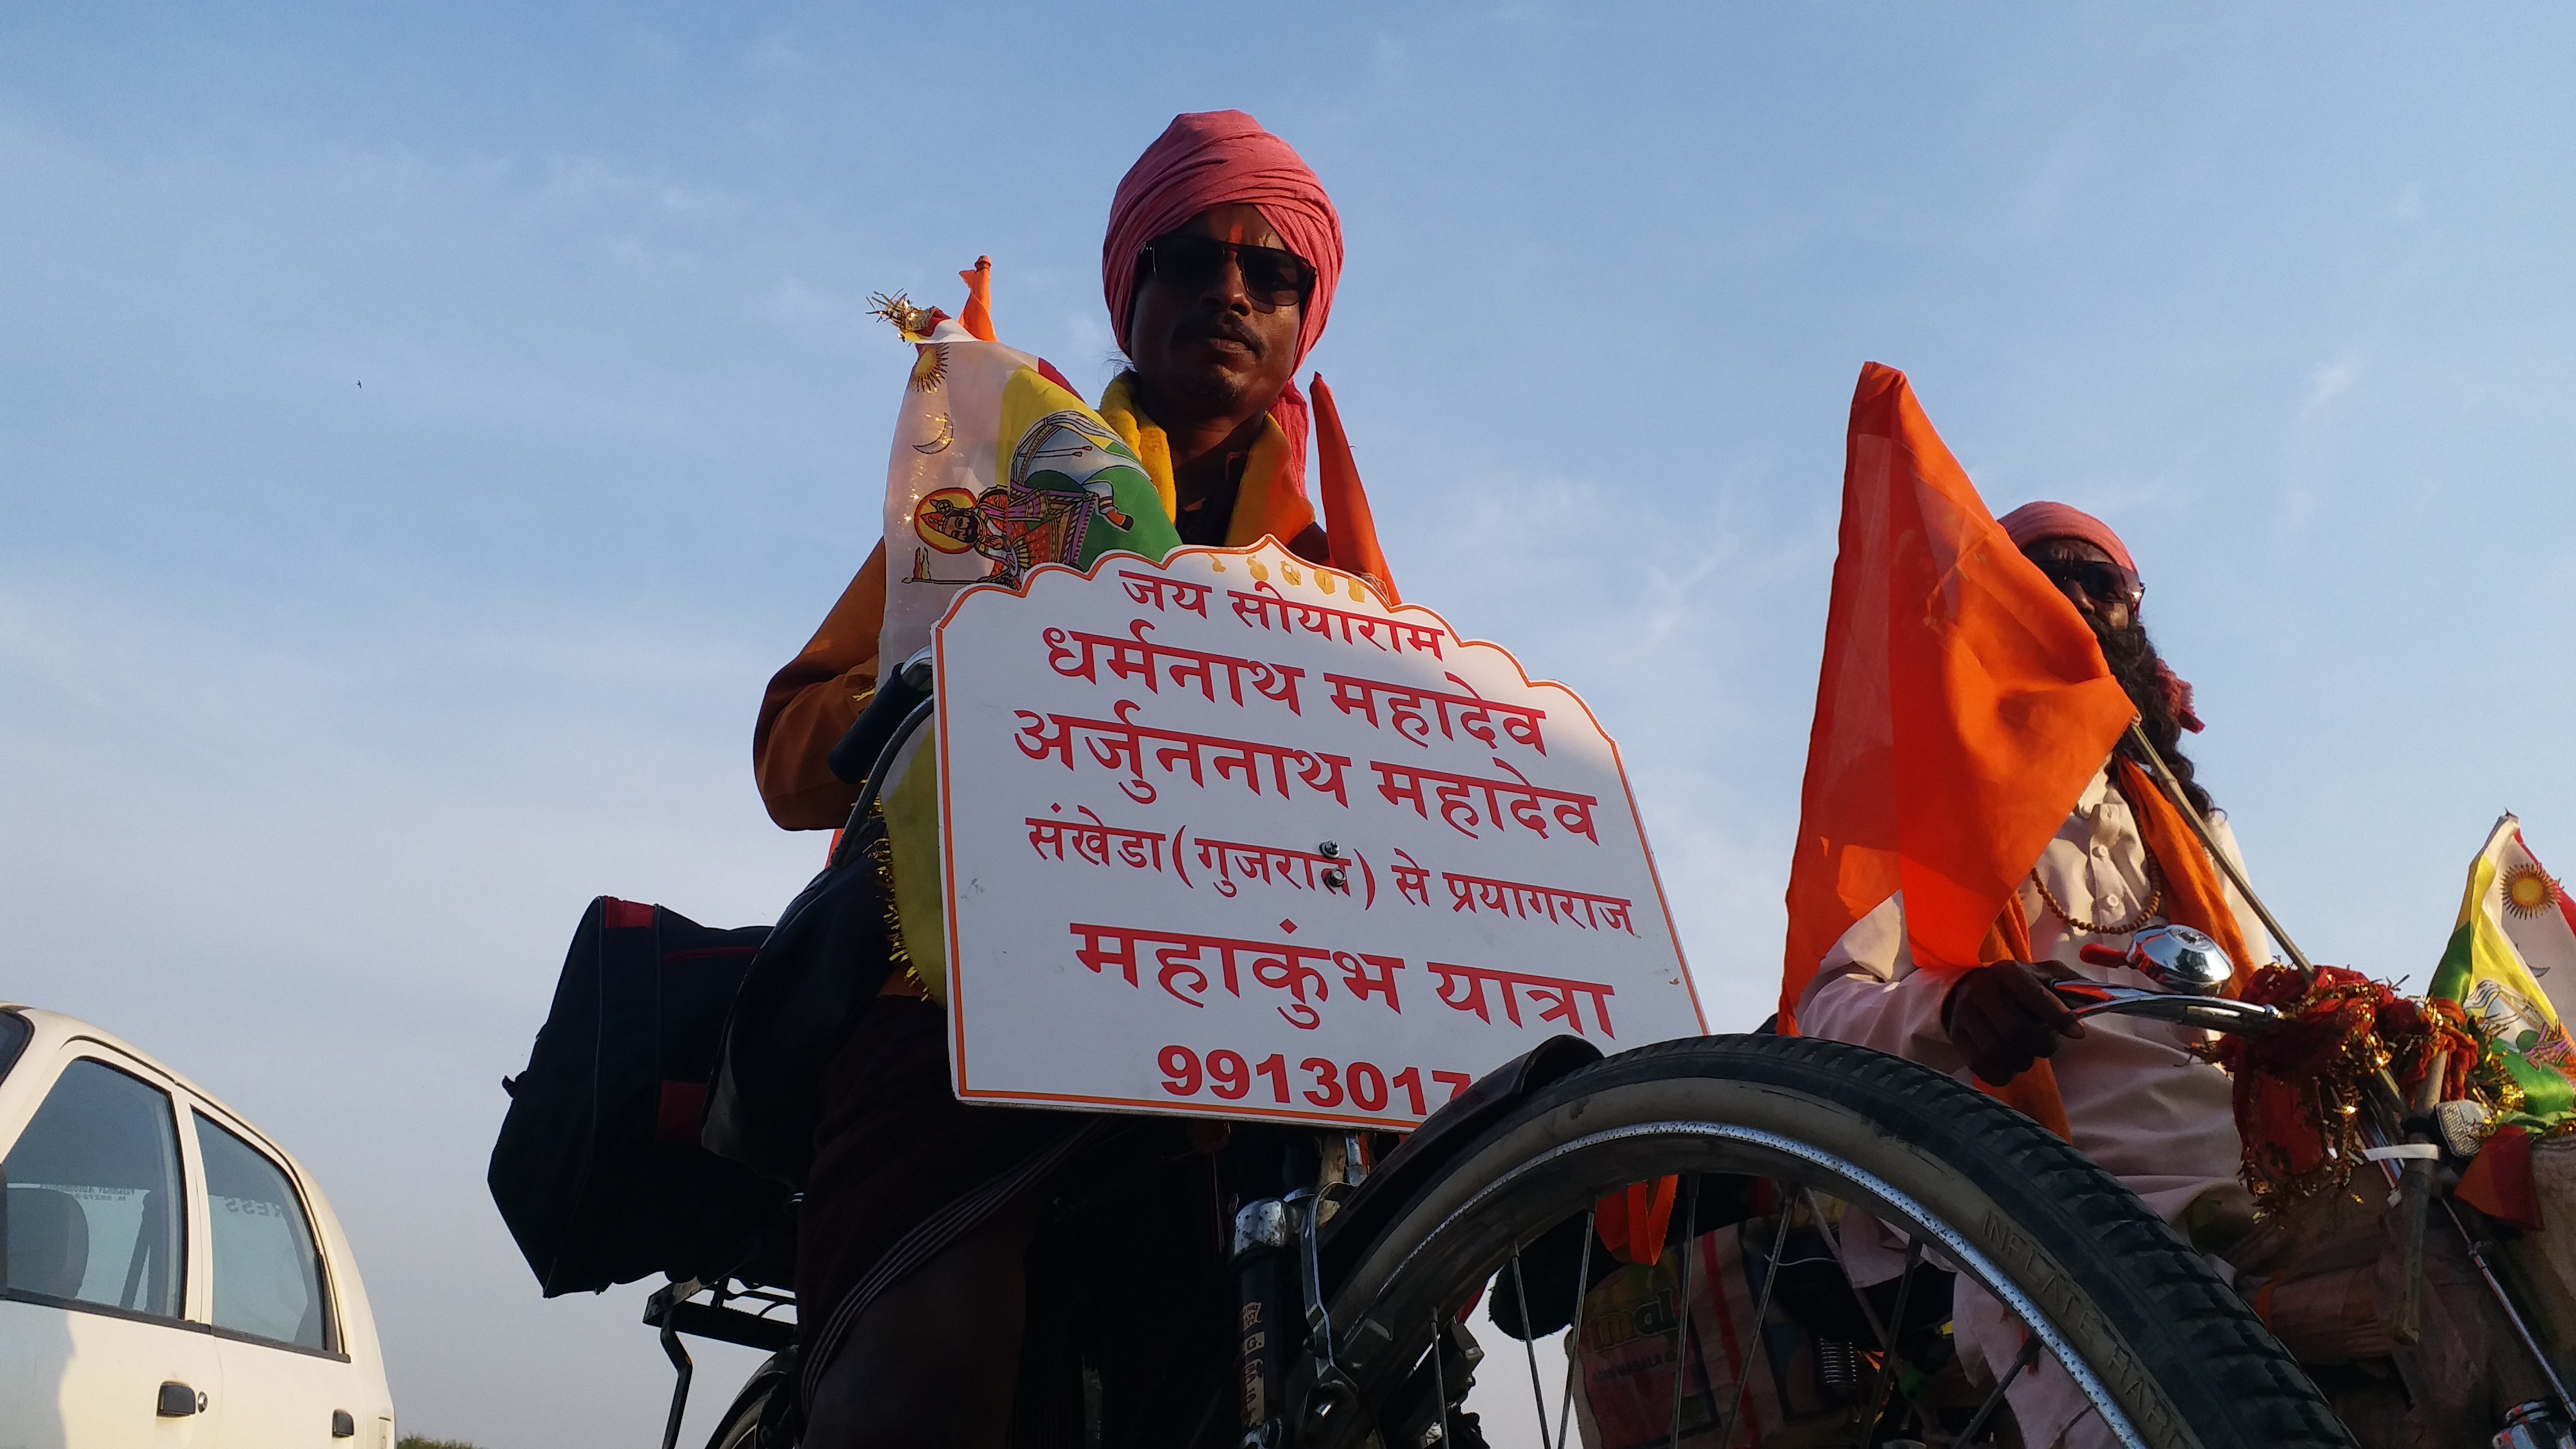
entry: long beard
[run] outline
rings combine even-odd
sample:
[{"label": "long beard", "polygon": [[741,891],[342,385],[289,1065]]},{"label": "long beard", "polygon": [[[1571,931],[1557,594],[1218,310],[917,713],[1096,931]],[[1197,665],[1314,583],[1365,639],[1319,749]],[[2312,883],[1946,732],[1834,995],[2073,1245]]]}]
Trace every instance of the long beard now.
[{"label": "long beard", "polygon": [[[2087,615],[2087,622],[2092,626],[2109,667],[2140,714],[2144,733],[2179,781],[2195,809],[2206,815],[2212,807],[2211,797],[2195,780],[2195,766],[2178,748],[2182,730],[2179,711],[2167,688],[2161,661],[2142,624],[2133,618],[2125,628],[2111,630],[2097,616]],[[2124,736],[2119,750],[2146,765],[2134,742]]]}]

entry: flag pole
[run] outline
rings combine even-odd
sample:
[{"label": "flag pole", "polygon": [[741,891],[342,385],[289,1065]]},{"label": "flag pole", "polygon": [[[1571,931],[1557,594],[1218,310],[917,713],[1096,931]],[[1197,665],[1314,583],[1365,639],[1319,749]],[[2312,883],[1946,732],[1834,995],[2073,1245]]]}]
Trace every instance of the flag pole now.
[{"label": "flag pole", "polygon": [[2221,849],[2205,819],[2188,798],[2174,772],[2146,736],[2141,722],[2133,718],[2127,734],[2144,753],[2160,786],[2198,835],[2211,857],[2230,880],[2303,975],[2314,979],[2315,969],[2260,898],[2237,865]]}]

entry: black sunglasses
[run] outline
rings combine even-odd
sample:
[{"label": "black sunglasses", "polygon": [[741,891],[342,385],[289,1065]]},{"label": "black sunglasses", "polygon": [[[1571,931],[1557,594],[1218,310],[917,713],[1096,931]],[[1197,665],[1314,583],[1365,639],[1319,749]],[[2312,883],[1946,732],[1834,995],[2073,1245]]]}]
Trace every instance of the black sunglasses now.
[{"label": "black sunglasses", "polygon": [[2097,603],[2125,603],[2134,609],[2142,601],[2144,586],[2139,576],[2131,570],[2109,562],[2074,559],[2034,560],[2045,576],[2060,587],[2072,584]]},{"label": "black sunglasses", "polygon": [[1186,290],[1202,289],[1220,280],[1230,257],[1240,272],[1246,296],[1265,310],[1308,303],[1316,280],[1316,270],[1305,260],[1286,250],[1176,234],[1150,241],[1140,256],[1140,273],[1159,277]]}]

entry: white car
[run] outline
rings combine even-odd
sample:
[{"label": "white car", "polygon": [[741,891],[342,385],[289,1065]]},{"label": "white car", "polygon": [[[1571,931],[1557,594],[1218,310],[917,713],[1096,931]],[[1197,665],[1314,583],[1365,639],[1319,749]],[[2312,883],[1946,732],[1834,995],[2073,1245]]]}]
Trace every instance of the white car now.
[{"label": "white car", "polygon": [[193,1083],[112,1036],[55,1013],[0,1003],[0,1272],[0,1449],[395,1449],[394,1415],[374,1325],[347,1241],[317,1188],[291,1157]]}]

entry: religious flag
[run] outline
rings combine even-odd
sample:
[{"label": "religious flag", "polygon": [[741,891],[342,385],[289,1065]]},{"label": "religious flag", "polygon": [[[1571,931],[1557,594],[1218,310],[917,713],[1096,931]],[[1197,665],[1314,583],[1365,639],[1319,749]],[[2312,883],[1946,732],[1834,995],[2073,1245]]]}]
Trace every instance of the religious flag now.
[{"label": "religious flag", "polygon": [[2576,906],[2531,853],[2511,813],[2501,816],[2471,867],[2459,918],[2432,981],[2431,995],[2458,1002],[2488,1041],[2489,1064],[2501,1069],[2523,1096],[2517,1120],[2541,1127],[2566,1119],[2576,1107],[2576,1044],[2562,1024],[2561,1013],[2576,1005]]},{"label": "religious flag", "polygon": [[892,443],[884,510],[888,594],[878,656],[891,667],[921,649],[960,588],[977,583],[1016,585],[1030,569],[1049,562],[1087,569],[1104,553],[1125,549],[1157,562],[1180,541],[1152,482],[1134,453],[1046,361],[991,340],[988,308],[977,273],[970,273],[969,322],[983,322],[982,337],[955,319],[890,298],[880,309],[918,348]]},{"label": "religious flag", "polygon": [[1824,955],[1853,923],[1901,889],[1913,960],[1926,969],[1973,968],[2009,899],[2135,714],[2082,617],[1997,526],[1896,369],[1865,364],[1851,408],[1840,539],[1787,902],[1789,921],[1778,1029],[1795,1033],[1795,1008]]}]

